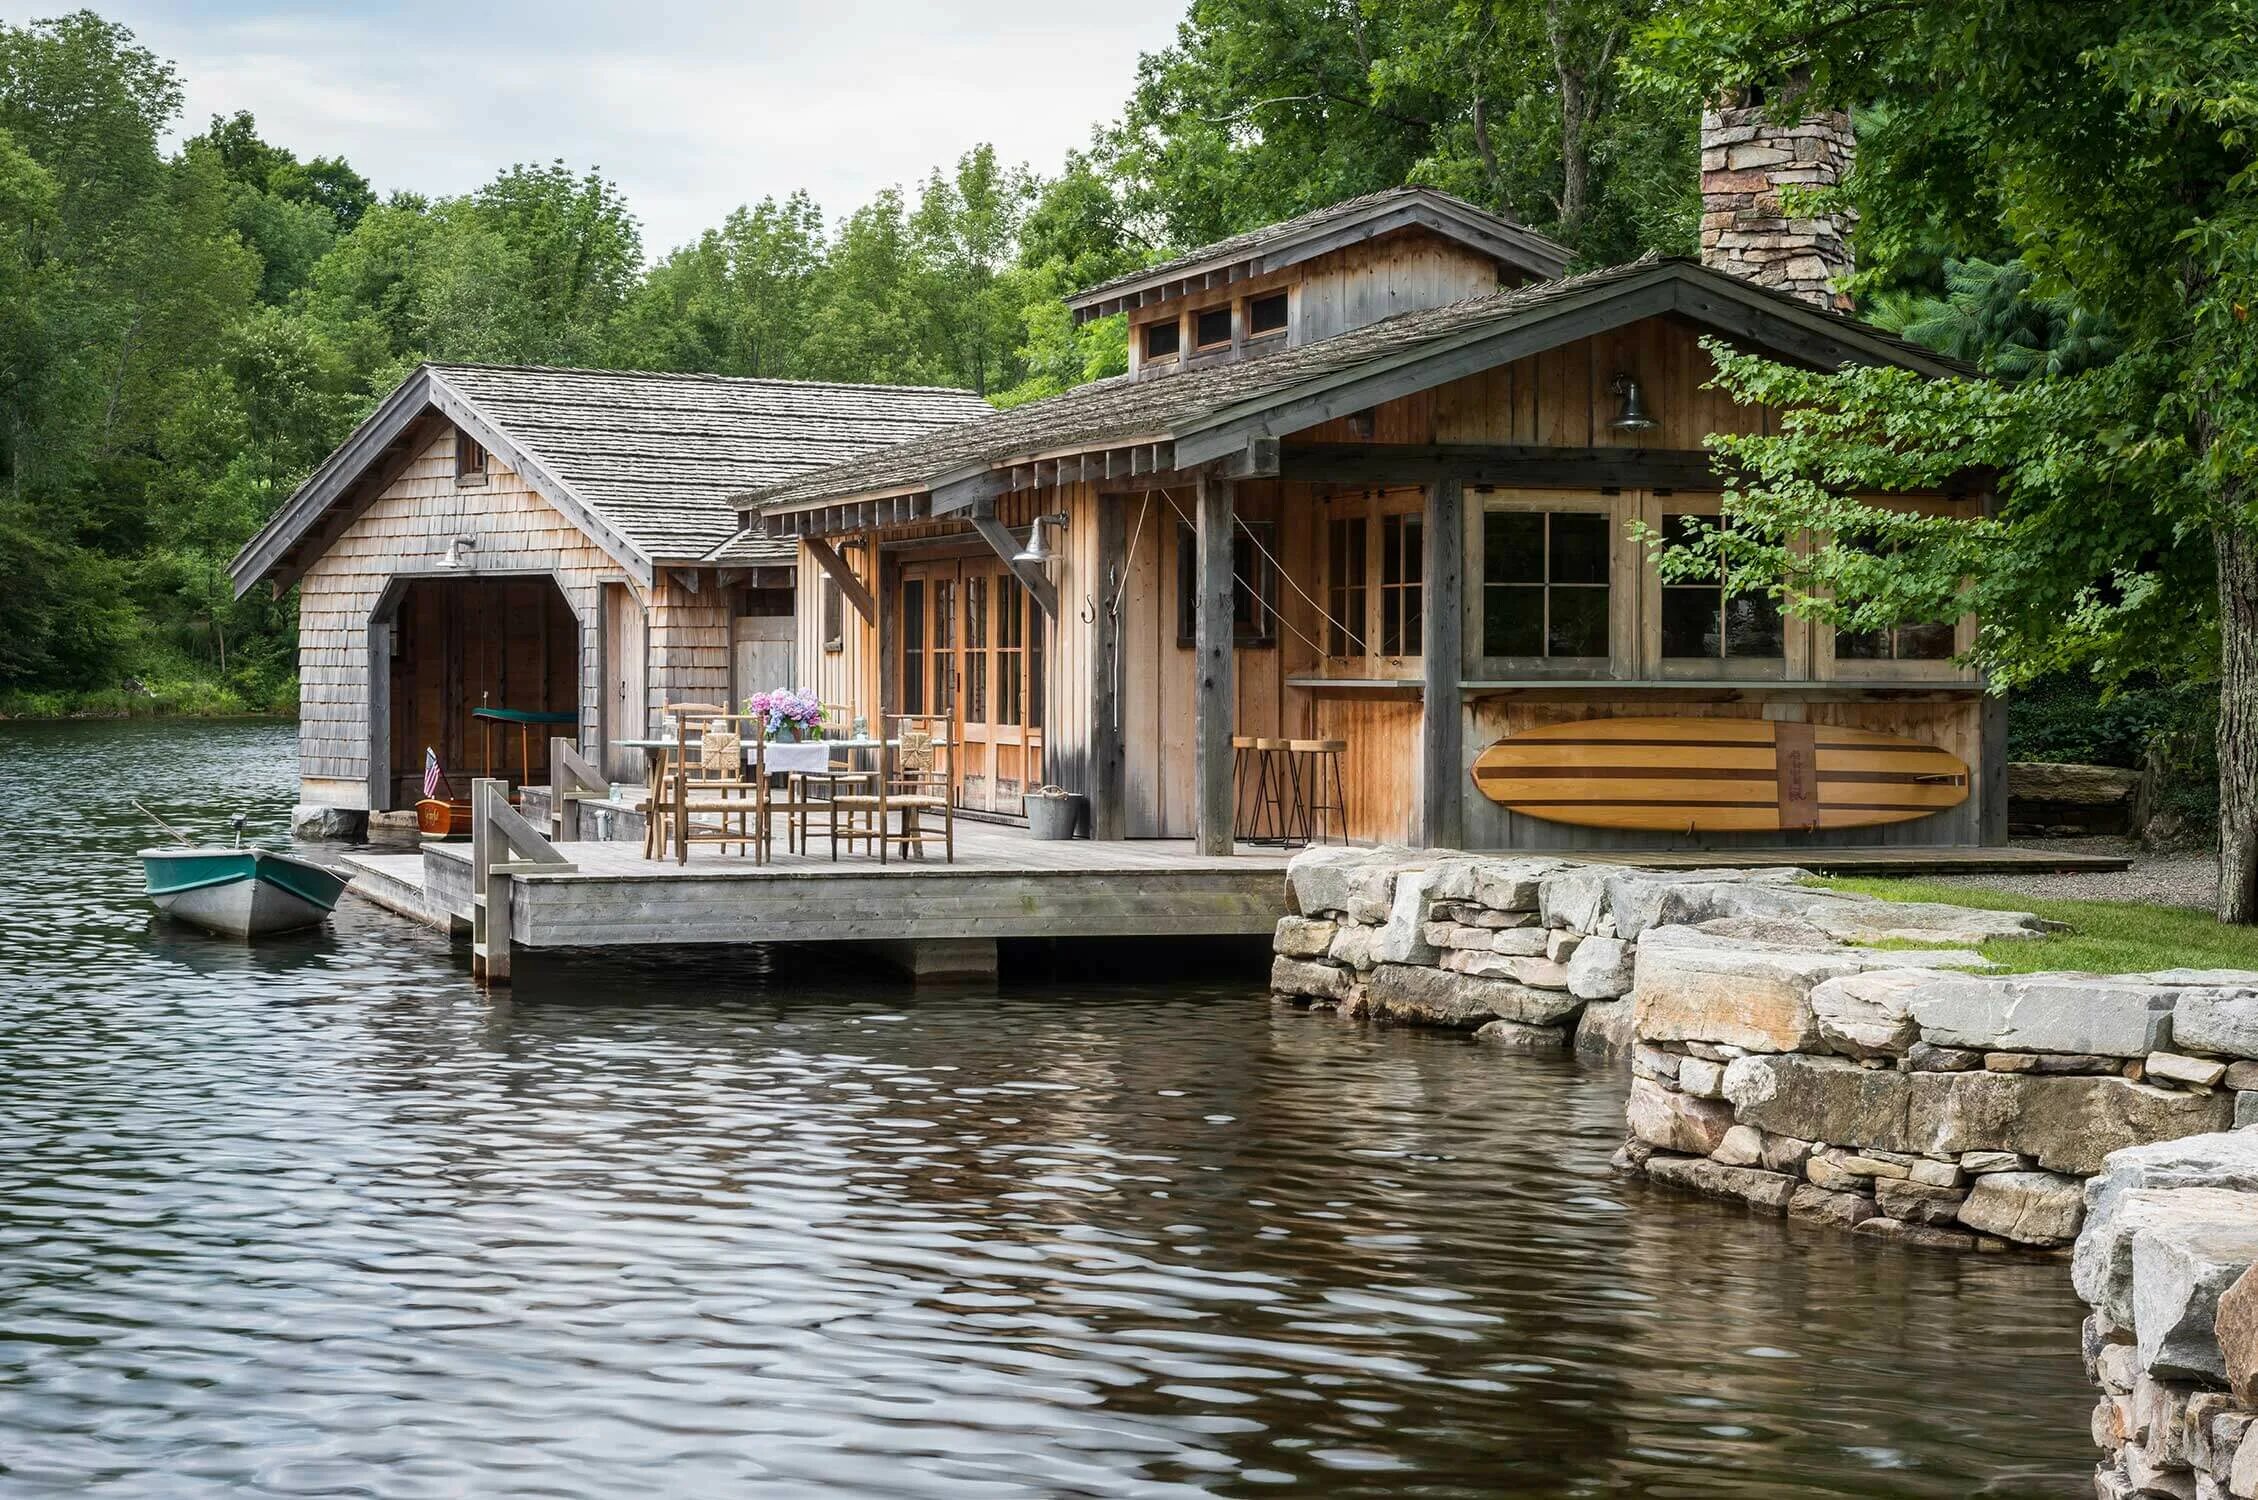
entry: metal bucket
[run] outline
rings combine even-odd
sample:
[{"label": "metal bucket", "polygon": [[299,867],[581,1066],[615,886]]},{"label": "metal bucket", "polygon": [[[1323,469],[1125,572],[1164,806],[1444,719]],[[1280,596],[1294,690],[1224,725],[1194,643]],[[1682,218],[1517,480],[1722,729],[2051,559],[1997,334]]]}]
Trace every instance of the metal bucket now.
[{"label": "metal bucket", "polygon": [[1060,841],[1074,838],[1082,822],[1087,800],[1083,795],[1063,792],[1048,794],[1030,793],[1024,801],[1031,836],[1037,840]]}]

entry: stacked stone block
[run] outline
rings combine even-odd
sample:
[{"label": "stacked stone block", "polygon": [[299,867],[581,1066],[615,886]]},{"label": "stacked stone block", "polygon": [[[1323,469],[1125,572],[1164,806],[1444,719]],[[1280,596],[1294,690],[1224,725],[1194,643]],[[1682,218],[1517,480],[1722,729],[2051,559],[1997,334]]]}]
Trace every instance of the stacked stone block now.
[{"label": "stacked stone block", "polygon": [[1635,1076],[1622,1164],[1655,1178],[1891,1239],[1956,1250],[2065,1246],[2079,1233],[2086,1180],[2118,1149],[2221,1130],[2254,1113],[2258,1066],[2218,1050],[2245,1044],[2243,1026],[2258,1019],[2258,975],[2189,972],[2111,977],[2051,974],[2001,976],[1892,965],[1901,955],[1749,944],[1728,950],[1693,944],[1700,930],[1654,929],[1640,937],[1634,994]]},{"label": "stacked stone block", "polygon": [[1471,1031],[1484,1042],[1522,1048],[1559,1048],[1582,1031],[1585,1041],[1606,1045],[1609,1027],[1627,1020],[1631,951],[1599,913],[1591,873],[1553,859],[1487,859],[1432,850],[1320,848],[1297,856],[1288,872],[1294,914],[1280,923],[1274,940],[1273,990],[1297,1003],[1350,1016]]},{"label": "stacked stone block", "polygon": [[2258,1132],[2234,1131],[2130,1148],[2113,1153],[2085,1191],[2087,1222],[2072,1256],[2072,1283],[2093,1310],[2084,1327],[2085,1368],[2100,1389],[2091,1431],[2104,1456],[2094,1483],[2099,1500],[2151,1495],[2193,1500],[2258,1498],[2258,1270]]},{"label": "stacked stone block", "polygon": [[1775,123],[1761,105],[1706,110],[1700,124],[1702,212],[1699,249],[1704,263],[1760,285],[1781,290],[1822,307],[1848,310],[1850,300],[1835,289],[1853,268],[1850,238],[1856,215],[1845,206],[1821,214],[1791,201],[1794,192],[1834,188],[1848,174],[1856,151],[1849,116],[1838,112],[1810,114],[1792,123]]}]

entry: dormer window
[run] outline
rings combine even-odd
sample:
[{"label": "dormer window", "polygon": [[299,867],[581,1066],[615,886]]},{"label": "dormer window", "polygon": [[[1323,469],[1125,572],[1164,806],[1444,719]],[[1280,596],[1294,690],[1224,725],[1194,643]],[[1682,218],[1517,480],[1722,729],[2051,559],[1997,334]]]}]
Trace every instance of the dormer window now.
[{"label": "dormer window", "polygon": [[1251,339],[1285,332],[1288,320],[1288,294],[1282,290],[1275,293],[1250,299],[1247,306],[1248,320],[1247,336]]},{"label": "dormer window", "polygon": [[1221,307],[1203,310],[1197,313],[1195,321],[1195,348],[1202,350],[1228,346],[1232,337],[1232,308],[1226,305]]},{"label": "dormer window", "polygon": [[455,439],[455,482],[460,486],[483,485],[487,480],[488,457],[486,450],[466,433],[457,428]]},{"label": "dormer window", "polygon": [[1143,358],[1148,361],[1167,359],[1175,357],[1180,349],[1180,328],[1176,321],[1150,323],[1144,330]]}]

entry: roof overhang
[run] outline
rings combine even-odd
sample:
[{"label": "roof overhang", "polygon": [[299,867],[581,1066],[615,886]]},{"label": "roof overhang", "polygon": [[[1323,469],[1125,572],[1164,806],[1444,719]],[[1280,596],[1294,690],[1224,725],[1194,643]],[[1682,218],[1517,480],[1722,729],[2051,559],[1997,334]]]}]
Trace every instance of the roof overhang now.
[{"label": "roof overhang", "polygon": [[293,582],[392,481],[432,437],[430,419],[435,413],[470,435],[587,535],[639,583],[649,588],[654,578],[654,561],[611,526],[539,459],[522,447],[429,365],[417,367],[294,492],[229,564],[238,599],[264,578],[280,589]]},{"label": "roof overhang", "polygon": [[775,536],[864,529],[857,520],[889,514],[879,507],[903,499],[927,503],[913,518],[942,517],[1011,491],[1090,481],[1102,483],[1184,473],[1220,464],[1223,472],[1249,477],[1276,473],[1280,439],[1333,419],[1651,317],[1675,314],[1777,356],[1830,371],[1850,364],[1895,365],[1933,379],[1978,373],[1958,362],[1794,299],[1687,261],[1659,261],[1528,311],[1502,316],[1353,366],[1212,409],[1167,431],[1127,438],[1110,434],[1036,456],[1005,456],[924,475],[897,475],[882,487],[741,507],[742,520]]},{"label": "roof overhang", "polygon": [[1568,250],[1547,238],[1489,215],[1470,211],[1441,197],[1417,196],[1376,206],[1370,213],[1313,226],[1300,233],[1288,234],[1241,254],[1176,263],[1156,269],[1152,276],[1117,280],[1067,300],[1076,323],[1268,275],[1334,251],[1391,233],[1420,227],[1479,251],[1500,263],[1536,279],[1550,279],[1564,273],[1570,260]]},{"label": "roof overhang", "polygon": [[1830,371],[1851,364],[1890,364],[1933,378],[1967,375],[1967,368],[1778,294],[1751,286],[1725,273],[1675,261],[1658,263],[1644,273],[1593,288],[1582,296],[1562,299],[1524,317],[1508,317],[1355,367],[1213,411],[1175,433],[1176,462],[1186,468],[1237,456],[1255,444],[1647,318],[1671,312],[1786,357]]}]

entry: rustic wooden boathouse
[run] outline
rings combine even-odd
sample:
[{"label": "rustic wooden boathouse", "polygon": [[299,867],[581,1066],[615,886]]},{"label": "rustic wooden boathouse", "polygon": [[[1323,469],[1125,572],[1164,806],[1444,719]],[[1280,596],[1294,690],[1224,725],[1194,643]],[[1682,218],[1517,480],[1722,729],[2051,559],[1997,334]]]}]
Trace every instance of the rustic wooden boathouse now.
[{"label": "rustic wooden boathouse", "polygon": [[[1482,849],[1972,846],[2004,842],[2003,714],[1959,656],[1973,643],[1973,621],[1852,635],[1783,616],[1766,599],[1661,582],[1631,523],[1667,533],[1720,508],[1706,437],[1769,430],[1779,416],[1712,390],[1704,335],[1814,368],[1880,363],[1941,377],[1959,366],[1838,312],[1831,282],[1848,264],[1840,226],[1781,218],[1779,187],[1830,181],[1848,158],[1847,122],[1822,117],[1782,128],[1744,110],[1704,120],[1705,261],[1656,259],[1568,276],[1563,248],[1471,205],[1422,188],[1378,193],[1231,239],[1079,294],[1076,316],[1128,315],[1128,374],[908,441],[743,496],[745,531],[712,554],[724,563],[787,540],[802,546],[798,681],[827,698],[951,721],[963,805],[1006,816],[1041,782],[1088,795],[1096,838],[1194,838],[1206,853],[1229,851],[1239,802],[1233,737],[1308,737],[1342,741],[1350,836]],[[1832,742],[1858,730],[1949,752],[1968,769],[1929,814],[1884,826],[1682,832],[1584,827],[1509,810],[1474,789],[1475,757],[1503,736],[1550,723],[1637,717],[1812,725],[1823,780]],[[1973,489],[1890,502],[1965,515],[1984,503]]]},{"label": "rustic wooden boathouse", "polygon": [[[796,544],[788,539],[737,546],[725,564],[709,556],[739,528],[727,495],[961,422],[991,409],[970,392],[645,373],[429,364],[416,369],[279,509],[232,563],[238,594],[262,582],[300,590],[301,824],[338,831],[371,812],[412,807],[421,794],[426,746],[463,787],[480,772],[545,782],[550,736],[560,733],[622,780],[641,778],[641,757],[613,752],[612,742],[645,734],[653,710],[669,701],[726,700],[789,682]],[[480,707],[513,711],[527,727],[473,716]]]}]

